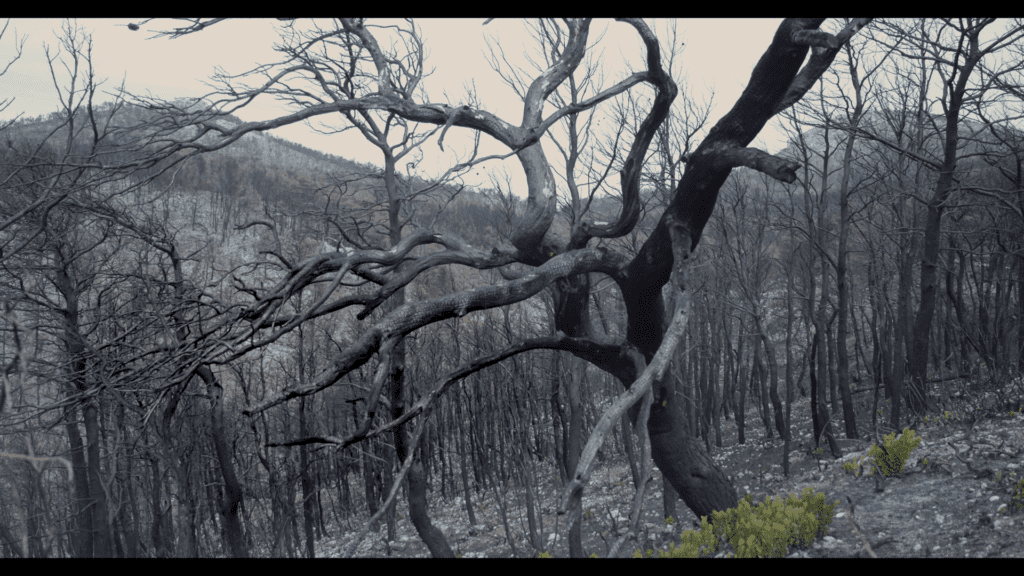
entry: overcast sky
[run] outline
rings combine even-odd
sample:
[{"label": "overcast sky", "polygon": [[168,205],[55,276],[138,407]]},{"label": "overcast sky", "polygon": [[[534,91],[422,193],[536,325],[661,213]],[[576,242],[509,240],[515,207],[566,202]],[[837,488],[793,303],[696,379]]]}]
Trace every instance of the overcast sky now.
[{"label": "overcast sky", "polygon": [[[112,90],[123,81],[130,92],[169,98],[204,95],[210,90],[201,83],[219,66],[229,73],[242,73],[257,65],[280,59],[274,49],[276,21],[268,20],[239,20],[220,23],[199,33],[172,40],[152,37],[148,30],[175,26],[169,22],[154,21],[134,33],[125,26],[130,20],[85,19],[76,22],[93,37],[93,63],[100,79],[106,78],[105,89]],[[487,110],[517,125],[522,117],[521,102],[488,65],[485,36],[496,37],[510,59],[521,58],[533,45],[522,21],[497,19],[484,26],[482,20],[419,19],[428,53],[427,67],[436,72],[424,82],[431,101],[459,103],[465,83],[473,81]],[[778,19],[678,20],[678,29],[686,46],[682,56],[684,73],[693,98],[699,102],[714,91],[713,123],[730,108],[749,79],[750,73],[778,26]],[[0,99],[16,99],[0,118],[8,118],[16,114],[37,115],[55,111],[59,105],[43,48],[45,42],[55,54],[62,21],[57,19],[13,19],[0,43],[0,68],[13,57],[15,42],[27,36],[23,55],[0,80]],[[637,33],[628,25],[600,19],[591,26],[591,43],[604,34],[597,46],[605,69],[606,86],[628,75],[632,67],[641,70],[643,53]],[[354,134],[320,136],[303,124],[273,131],[275,135],[321,150],[362,162],[381,163],[379,153]],[[266,119],[281,111],[270,106],[261,106],[237,114],[245,121]],[[772,151],[783,147],[779,136],[768,127],[760,145]],[[445,139],[445,149],[461,150],[454,130]],[[663,45],[668,40],[664,32],[665,21],[653,21]],[[451,155],[422,163],[452,164]],[[497,145],[484,149],[487,154],[508,152]],[[514,187],[521,172],[511,163]],[[435,142],[429,144],[432,153],[440,154]]]}]

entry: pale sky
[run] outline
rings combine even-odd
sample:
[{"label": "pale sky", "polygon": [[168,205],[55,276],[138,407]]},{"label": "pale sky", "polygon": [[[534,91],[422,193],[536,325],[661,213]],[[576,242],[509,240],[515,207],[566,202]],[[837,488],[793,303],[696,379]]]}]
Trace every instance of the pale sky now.
[{"label": "pale sky", "polygon": [[[210,90],[201,83],[219,66],[232,75],[280,58],[272,47],[277,38],[274,20],[241,20],[219,23],[201,32],[176,39],[152,38],[151,30],[176,26],[171,21],[153,21],[138,31],[130,31],[125,25],[140,19],[82,19],[76,23],[93,36],[93,64],[100,79],[107,78],[103,88],[111,91],[123,81],[130,92],[169,98],[203,95]],[[497,19],[483,26],[483,20],[465,19],[418,19],[428,53],[427,66],[436,70],[424,83],[431,101],[460,103],[465,84],[474,80],[483,107],[517,126],[521,118],[522,102],[487,64],[485,36],[496,37],[510,59],[520,58],[534,47],[522,21]],[[714,102],[709,127],[730,108],[746,84],[756,62],[770,42],[780,20],[774,19],[679,19],[677,28],[686,46],[681,56],[687,85],[695,101],[705,100],[714,90]],[[15,41],[27,36],[23,56],[0,79],[0,99],[15,98],[10,107],[0,114],[0,120],[22,113],[31,116],[52,112],[59,106],[42,44],[50,44],[52,54],[58,46],[62,19],[13,19],[0,43],[0,69],[13,57]],[[604,33],[597,47],[605,73],[606,87],[644,65],[640,40],[630,25],[600,19],[591,25],[591,45]],[[380,153],[352,132],[329,136],[319,135],[303,124],[275,130],[274,135],[347,158],[380,165]],[[450,151],[468,150],[467,130],[453,129],[445,138],[446,155],[440,152],[435,141],[425,144],[428,156],[418,166],[427,173],[431,164],[446,167],[455,161]],[[237,113],[245,121],[265,119],[281,113],[274,102]],[[780,136],[769,124],[756,144],[774,152],[784,146]],[[506,165],[517,193],[523,193],[521,168],[513,161]],[[481,140],[483,154],[507,153],[503,146]],[[664,48],[668,40],[664,21],[652,21]],[[475,182],[471,173],[465,181],[475,185],[487,185],[483,176]],[[556,155],[556,149],[544,144],[550,158]],[[494,162],[479,170],[484,175]]]}]

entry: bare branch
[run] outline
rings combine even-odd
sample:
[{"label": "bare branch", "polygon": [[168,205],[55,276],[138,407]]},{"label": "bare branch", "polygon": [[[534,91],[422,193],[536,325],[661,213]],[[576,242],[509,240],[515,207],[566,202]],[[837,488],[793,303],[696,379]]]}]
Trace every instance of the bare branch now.
[{"label": "bare branch", "polygon": [[794,161],[776,156],[756,148],[747,147],[745,148],[731,148],[722,153],[722,159],[733,167],[745,166],[766,174],[776,179],[788,183],[796,181],[796,170],[800,168],[800,164]]},{"label": "bare branch", "polygon": [[794,43],[799,44],[816,46],[809,61],[793,80],[785,96],[776,107],[774,113],[779,113],[799,101],[829,67],[838,53],[840,48],[858,31],[871,22],[872,18],[858,18],[852,20],[836,37],[821,31],[806,29],[796,30],[793,35]]},{"label": "bare branch", "polygon": [[606,249],[588,248],[565,253],[552,258],[524,277],[495,286],[486,286],[444,296],[425,302],[407,303],[388,314],[375,325],[366,328],[362,335],[348,348],[337,356],[322,374],[308,384],[298,384],[286,387],[272,398],[247,409],[245,413],[250,415],[259,413],[288,400],[318,392],[332,385],[352,370],[364,364],[386,339],[403,337],[418,328],[448,318],[461,317],[473,311],[497,307],[523,300],[541,291],[557,279],[592,271],[600,271],[616,278],[625,263],[623,256]]}]

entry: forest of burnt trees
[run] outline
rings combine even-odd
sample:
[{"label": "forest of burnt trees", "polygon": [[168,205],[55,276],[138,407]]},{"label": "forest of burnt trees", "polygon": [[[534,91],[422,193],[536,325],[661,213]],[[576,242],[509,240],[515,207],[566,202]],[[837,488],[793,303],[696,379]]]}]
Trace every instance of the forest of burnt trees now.
[{"label": "forest of burnt trees", "polygon": [[[509,69],[499,46],[494,70],[523,101],[522,120],[497,117],[471,95],[459,106],[440,105],[423,94],[424,47],[414,22],[281,21],[281,61],[245,79],[219,77],[220,90],[201,100],[168,102],[129,96],[100,104],[82,31],[66,26],[61,58],[77,82],[61,87],[63,109],[48,116],[0,123],[0,367],[0,555],[11,557],[314,556],[314,542],[340,532],[357,532],[347,556],[372,529],[393,542],[403,508],[433,557],[457,555],[436,514],[456,508],[472,525],[481,506],[498,506],[513,553],[535,557],[555,524],[573,557],[586,557],[580,525],[593,469],[625,459],[639,495],[613,551],[627,551],[639,531],[638,504],[656,473],[697,517],[737,505],[737,487],[714,459],[726,427],[736,427],[740,444],[754,428],[786,441],[781,466],[788,476],[797,395],[810,395],[814,443],[839,458],[838,438],[875,437],[942,410],[954,393],[995,392],[998,410],[1019,410],[1024,397],[1024,139],[1018,119],[1024,100],[1024,23],[995,19],[783,21],[754,70],[741,96],[712,127],[707,109],[677,78],[683,43],[665,24],[623,19],[643,46],[647,66],[600,85],[589,19],[529,23],[538,51],[537,70]],[[474,150],[433,181],[410,174],[420,148],[453,139],[457,131],[500,141],[526,174],[528,190],[468,188],[459,176],[488,160]],[[376,167],[336,158],[267,136],[272,129],[324,116],[357,131],[381,156]],[[230,113],[255,98],[271,94],[289,99],[294,111],[270,120],[243,123]],[[171,37],[218,33],[217,20],[143,23]],[[787,131],[789,146],[775,154],[749,146],[769,121]],[[509,498],[522,499],[529,519],[522,527],[505,516]],[[540,490],[543,474],[554,474],[561,492],[552,500]],[[856,410],[856,398],[871,398],[868,419]],[[520,535],[533,549],[515,551]],[[676,501],[665,495],[666,518]]]}]

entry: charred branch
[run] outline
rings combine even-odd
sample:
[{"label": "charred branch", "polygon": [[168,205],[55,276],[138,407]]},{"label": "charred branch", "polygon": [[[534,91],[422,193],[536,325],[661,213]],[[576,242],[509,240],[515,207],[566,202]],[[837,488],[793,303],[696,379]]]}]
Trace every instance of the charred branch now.
[{"label": "charred branch", "polygon": [[346,447],[385,433],[421,415],[427,415],[436,401],[448,391],[452,385],[481,370],[499,363],[514,356],[531,350],[548,349],[567,351],[596,364],[614,373],[623,381],[631,381],[644,369],[644,363],[639,353],[622,344],[603,344],[583,338],[572,338],[560,333],[553,336],[540,337],[523,340],[492,354],[474,359],[453,371],[441,380],[424,396],[399,417],[373,430],[366,429],[344,437],[316,435],[275,443],[266,443],[270,447],[283,447],[314,444],[329,444]]},{"label": "charred branch", "polygon": [[742,166],[754,169],[786,183],[792,183],[797,179],[796,171],[801,166],[797,162],[770,154],[757,148],[746,147],[744,148],[732,148],[722,152],[721,159],[732,167]]},{"label": "charred branch", "polygon": [[[661,341],[660,330],[646,330],[646,326],[663,326],[660,289],[668,280],[673,266],[671,241],[668,231],[669,227],[682,226],[691,236],[691,249],[696,248],[717,200],[718,192],[736,163],[723,160],[723,155],[741,159],[744,155],[733,152],[745,148],[776,113],[796,101],[827,67],[837,52],[830,49],[816,53],[806,67],[801,67],[809,49],[807,45],[794,42],[793,37],[802,31],[816,30],[823,19],[788,19],[781,24],[770,45],[753,70],[750,81],[732,109],[712,128],[707,137],[688,159],[687,168],[662,218],[627,270],[624,297],[630,318],[628,339],[641,348],[647,358],[652,358]],[[785,176],[784,164],[772,164],[762,157],[761,164]],[[838,36],[845,41],[865,22],[850,26]]]},{"label": "charred branch", "polygon": [[581,228],[582,238],[573,238],[572,246],[585,244],[587,237],[615,238],[624,235],[634,228],[639,217],[640,207],[639,187],[642,165],[651,141],[667,117],[678,91],[677,86],[661,66],[660,46],[655,36],[642,20],[634,19],[621,19],[635,28],[640,35],[646,47],[648,69],[645,79],[655,87],[656,93],[655,100],[650,111],[640,127],[624,163],[621,178],[623,202],[619,217],[612,223],[605,225],[592,224],[585,222]]},{"label": "charred branch", "polygon": [[497,307],[521,301],[536,294],[560,278],[599,270],[616,278],[626,261],[621,255],[603,248],[587,248],[566,253],[553,258],[522,278],[495,286],[487,286],[448,295],[428,301],[408,303],[391,312],[375,325],[366,328],[361,337],[336,357],[327,368],[311,383],[288,386],[274,397],[246,410],[246,414],[255,414],[294,398],[316,393],[332,385],[345,375],[368,361],[386,339],[403,337],[422,326],[449,318],[461,317],[470,312]]}]

